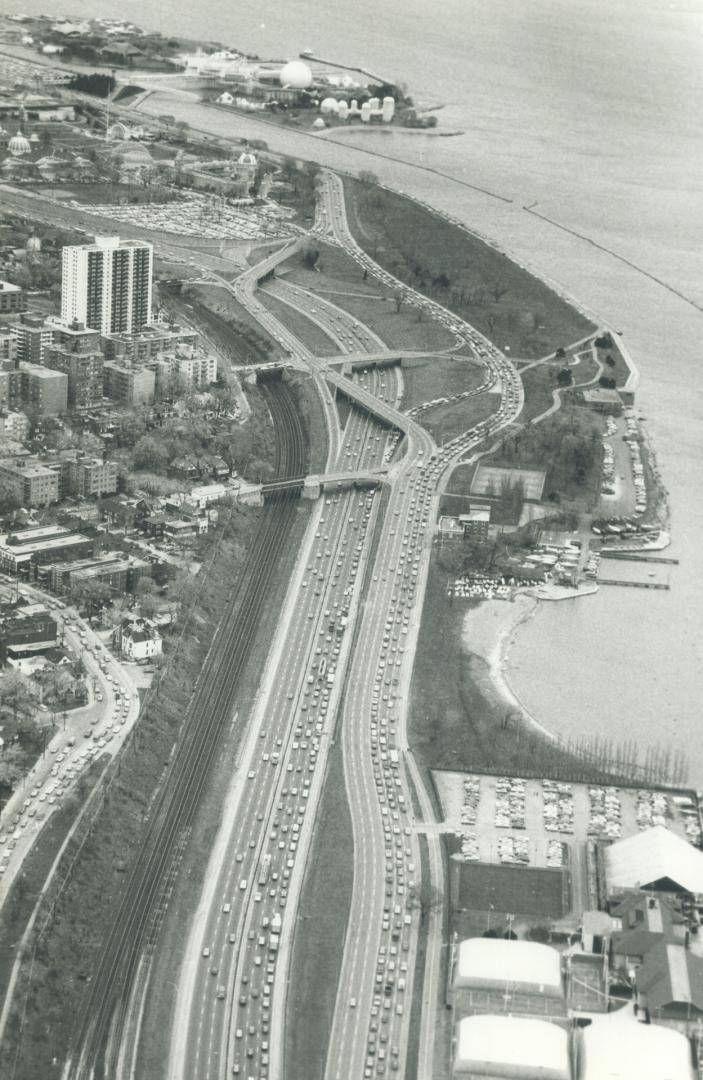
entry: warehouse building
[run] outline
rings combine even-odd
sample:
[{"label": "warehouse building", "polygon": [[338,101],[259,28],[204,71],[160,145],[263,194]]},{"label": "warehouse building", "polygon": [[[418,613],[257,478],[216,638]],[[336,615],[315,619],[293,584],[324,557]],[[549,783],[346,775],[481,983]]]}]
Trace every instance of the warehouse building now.
[{"label": "warehouse building", "polygon": [[678,893],[703,894],[703,852],[664,826],[658,825],[605,847],[604,858],[607,893],[610,898],[629,889],[635,889]]},{"label": "warehouse building", "polygon": [[[562,1026],[538,1019],[499,1015],[483,1015],[464,1018],[458,1025],[454,1062],[454,1076],[468,1080],[569,1080],[571,1075],[568,1033]],[[602,1074],[598,1080],[603,1080],[610,1074]]]}]

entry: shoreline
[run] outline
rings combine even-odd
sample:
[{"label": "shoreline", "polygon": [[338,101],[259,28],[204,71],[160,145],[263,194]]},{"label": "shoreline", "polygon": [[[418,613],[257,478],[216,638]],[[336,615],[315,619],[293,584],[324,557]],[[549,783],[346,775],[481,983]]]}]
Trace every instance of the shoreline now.
[{"label": "shoreline", "polygon": [[491,686],[501,702],[519,714],[522,720],[534,731],[551,742],[563,745],[561,737],[544,726],[526,707],[510,685],[506,673],[508,658],[519,628],[536,617],[541,603],[536,596],[521,592],[511,604],[500,600],[486,600],[468,611],[464,617],[462,628],[462,647],[468,659],[474,657],[485,664]]}]

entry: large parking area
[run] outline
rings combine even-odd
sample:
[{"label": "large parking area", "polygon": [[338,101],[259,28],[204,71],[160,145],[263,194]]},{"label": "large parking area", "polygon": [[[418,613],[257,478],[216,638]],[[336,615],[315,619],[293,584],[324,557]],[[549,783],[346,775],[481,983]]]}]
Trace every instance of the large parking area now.
[{"label": "large parking area", "polygon": [[[589,878],[586,848],[589,841],[625,838],[653,825],[663,825],[693,843],[700,836],[696,802],[690,791],[664,792],[641,788],[629,788],[436,771],[434,778],[441,803],[445,828],[449,826],[455,863],[459,863],[459,908],[476,910],[518,911],[526,915],[536,914],[535,907],[554,918],[571,911],[571,921],[578,920],[581,911],[594,905],[594,890]],[[543,877],[556,869],[568,872],[570,899],[564,892],[563,911],[558,911],[559,884]]]},{"label": "large parking area", "polygon": [[117,205],[112,204],[81,206],[82,210],[121,222],[174,234],[213,239],[257,240],[284,237],[293,234],[288,221],[294,212],[272,202],[240,208],[194,193],[181,199],[166,203],[148,203]]}]

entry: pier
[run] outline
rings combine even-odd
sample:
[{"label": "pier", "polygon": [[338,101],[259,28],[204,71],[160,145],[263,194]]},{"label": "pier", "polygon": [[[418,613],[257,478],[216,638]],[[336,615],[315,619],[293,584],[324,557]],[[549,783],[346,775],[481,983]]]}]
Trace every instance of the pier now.
[{"label": "pier", "polygon": [[598,577],[598,585],[608,585],[629,587],[649,589],[670,590],[670,586],[668,583],[652,582],[647,582],[631,580],[611,579]]},{"label": "pier", "polygon": [[606,548],[599,551],[602,559],[626,560],[630,561],[654,563],[670,565],[679,565],[679,560],[676,558],[653,555],[646,553],[615,551],[608,552]]}]

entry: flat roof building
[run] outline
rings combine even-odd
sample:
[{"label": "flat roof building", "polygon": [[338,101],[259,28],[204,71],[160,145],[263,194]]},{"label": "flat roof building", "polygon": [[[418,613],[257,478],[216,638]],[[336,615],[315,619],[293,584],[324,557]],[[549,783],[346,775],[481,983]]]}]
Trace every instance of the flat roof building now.
[{"label": "flat roof building", "polygon": [[152,302],[153,246],[147,242],[135,240],[120,241],[119,236],[96,236],[93,244],[71,246],[63,248],[61,318],[62,322],[69,325],[76,320],[104,334],[139,331],[151,322]]},{"label": "flat roof building", "polygon": [[0,314],[13,313],[25,311],[27,307],[25,293],[21,287],[6,281],[0,279]]},{"label": "flat roof building", "polygon": [[[482,1015],[463,1018],[458,1024],[453,1072],[455,1076],[475,1080],[570,1080],[571,1074],[568,1032],[560,1026],[541,1019],[496,1015]],[[606,1073],[599,1080],[606,1080]]]},{"label": "flat roof building", "polygon": [[125,405],[151,404],[154,400],[156,381],[155,372],[148,368],[125,367],[115,363],[105,363],[103,368],[104,380],[104,392],[110,399]]},{"label": "flat roof building", "polygon": [[68,376],[62,372],[41,365],[23,362],[18,366],[21,373],[22,395],[24,403],[32,407],[42,416],[59,415],[66,412],[68,407]]},{"label": "flat roof building", "polygon": [[0,570],[13,575],[21,573],[31,578],[35,576],[37,567],[46,563],[86,557],[93,554],[94,541],[83,534],[70,532],[64,528],[56,526],[35,530],[23,530],[0,536]]}]

